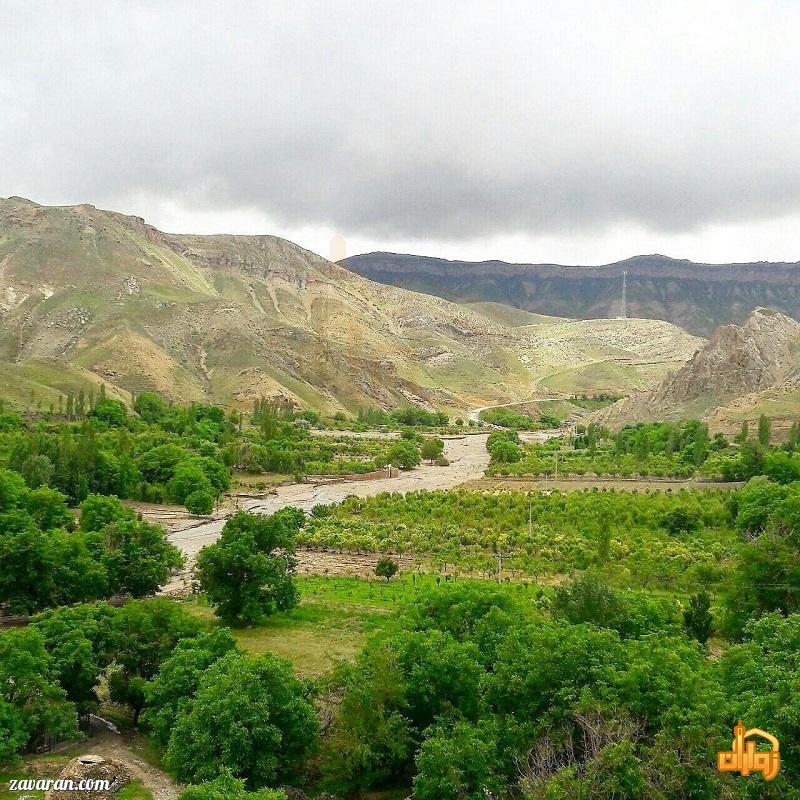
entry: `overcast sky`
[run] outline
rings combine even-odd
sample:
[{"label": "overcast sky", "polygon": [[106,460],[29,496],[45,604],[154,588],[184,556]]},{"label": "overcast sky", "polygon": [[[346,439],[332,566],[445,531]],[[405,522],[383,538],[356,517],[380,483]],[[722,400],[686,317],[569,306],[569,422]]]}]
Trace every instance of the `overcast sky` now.
[{"label": "overcast sky", "polygon": [[21,195],[45,204],[89,203],[142,216],[162,229],[191,232],[275,233],[326,255],[332,234],[344,236],[349,254],[380,249],[473,259],[599,264],[651,251],[703,261],[800,260],[800,2],[651,1],[553,2],[329,0],[325,2],[43,2],[0,0],[0,196]]}]

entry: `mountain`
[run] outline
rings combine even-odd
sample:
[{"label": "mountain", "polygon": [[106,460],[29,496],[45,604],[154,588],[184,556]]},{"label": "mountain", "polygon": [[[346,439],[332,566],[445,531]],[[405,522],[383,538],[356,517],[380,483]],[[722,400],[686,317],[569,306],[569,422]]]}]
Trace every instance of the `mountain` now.
[{"label": "mountain", "polygon": [[700,264],[659,255],[638,256],[616,263],[597,267],[544,264],[511,264],[500,261],[468,262],[390,253],[376,252],[349,257],[341,263],[361,275],[383,283],[432,294],[460,303],[500,303],[538,314],[573,317],[585,319],[615,317],[621,314],[623,272],[627,274],[627,316],[666,320],[700,336],[707,336],[721,324],[743,321],[753,308],[761,306],[773,308],[800,318],[800,263],[750,263],[719,265]]},{"label": "mountain", "polygon": [[[151,388],[175,400],[197,400],[248,406],[254,397],[282,395],[303,406],[332,411],[370,405],[393,407],[411,402],[456,409],[523,399],[537,393],[536,381],[560,370],[590,370],[577,377],[582,386],[595,380],[621,388],[646,386],[696,349],[699,341],[666,323],[630,320],[586,323],[528,317],[512,319],[495,307],[492,314],[407,290],[381,285],[275,236],[169,235],[136,218],[90,206],[47,207],[19,198],[0,200],[0,393],[19,402],[57,402],[59,394],[102,382],[119,396]],[[656,325],[667,345],[655,364],[639,365],[644,329]],[[597,363],[605,365],[597,377],[590,374]],[[560,383],[570,388],[568,375]]]},{"label": "mountain", "polygon": [[707,418],[713,431],[736,432],[744,419],[754,422],[762,412],[788,426],[795,419],[800,406],[800,322],[771,309],[756,308],[741,326],[730,324],[721,326],[702,349],[680,369],[651,390],[629,397],[598,413],[596,419],[612,428],[645,420],[678,420],[690,418]]}]

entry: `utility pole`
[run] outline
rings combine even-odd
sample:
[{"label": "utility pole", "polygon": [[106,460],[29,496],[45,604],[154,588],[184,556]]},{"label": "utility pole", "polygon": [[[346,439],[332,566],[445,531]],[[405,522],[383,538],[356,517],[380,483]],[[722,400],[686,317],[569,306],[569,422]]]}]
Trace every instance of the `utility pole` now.
[{"label": "utility pole", "polygon": [[626,291],[627,275],[627,271],[623,271],[622,301],[621,302],[621,318],[625,319],[627,315],[626,302]]},{"label": "utility pole", "polygon": [[497,555],[498,560],[497,583],[501,582],[501,574],[503,567],[503,558],[511,558],[513,555],[513,553],[503,554],[502,552],[498,552]]}]

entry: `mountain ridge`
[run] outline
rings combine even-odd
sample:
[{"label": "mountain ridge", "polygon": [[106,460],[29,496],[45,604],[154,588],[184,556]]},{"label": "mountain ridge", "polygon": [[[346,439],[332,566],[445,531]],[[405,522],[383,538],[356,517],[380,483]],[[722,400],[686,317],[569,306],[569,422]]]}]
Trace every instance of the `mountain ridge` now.
[{"label": "mountain ridge", "polygon": [[[536,325],[512,326],[495,313],[488,314],[435,297],[374,282],[276,236],[169,234],[147,224],[141,217],[103,210],[87,204],[49,208],[23,199],[0,200],[0,390],[29,394],[47,403],[88,380],[107,383],[121,396],[151,388],[174,400],[199,400],[247,407],[255,397],[280,395],[300,405],[331,412],[375,404],[387,408],[410,403],[460,410],[482,405],[528,399],[538,393],[537,381],[557,369],[578,371],[560,376],[560,386],[644,388],[693,352],[701,341],[666,323],[641,320],[584,323],[532,318]],[[644,331],[665,343],[657,364],[644,363],[638,347]]]},{"label": "mountain ridge", "polygon": [[707,264],[655,254],[629,257],[625,260],[597,266],[511,263],[497,260],[477,262],[438,259],[434,257],[375,252],[351,257],[340,262],[359,274],[379,282],[433,294],[458,303],[498,302],[535,313],[591,319],[614,317],[621,314],[622,276],[627,271],[627,315],[632,317],[664,319],[696,335],[707,336],[721,324],[743,321],[752,309],[760,306],[773,308],[793,316],[800,316],[800,262],[743,262],[727,264]]}]

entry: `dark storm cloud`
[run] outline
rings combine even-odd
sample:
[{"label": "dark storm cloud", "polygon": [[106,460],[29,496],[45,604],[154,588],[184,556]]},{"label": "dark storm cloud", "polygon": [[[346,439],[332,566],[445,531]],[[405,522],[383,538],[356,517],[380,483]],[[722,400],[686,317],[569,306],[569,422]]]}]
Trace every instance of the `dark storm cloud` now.
[{"label": "dark storm cloud", "polygon": [[796,3],[646,3],[341,2],[330,3],[0,3],[5,42],[0,70],[0,195],[21,194],[44,203],[91,202],[117,206],[133,195],[173,202],[197,211],[252,207],[287,225],[321,224],[366,235],[465,238],[506,233],[547,234],[633,222],[661,231],[688,231],[709,223],[756,220],[799,210],[800,202],[800,101],[796,93],[798,10]]}]

